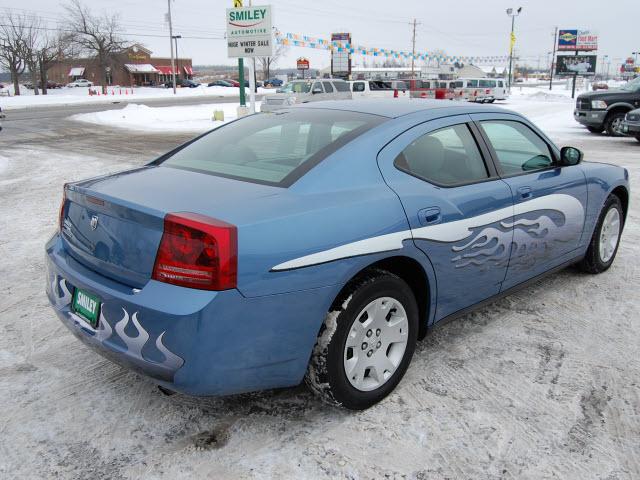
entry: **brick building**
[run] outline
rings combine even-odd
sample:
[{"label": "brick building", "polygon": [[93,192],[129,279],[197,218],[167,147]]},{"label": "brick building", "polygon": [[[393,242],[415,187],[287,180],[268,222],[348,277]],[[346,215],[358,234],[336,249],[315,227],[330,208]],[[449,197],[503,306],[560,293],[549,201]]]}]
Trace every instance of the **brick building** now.
[{"label": "brick building", "polygon": [[[108,85],[135,86],[144,86],[161,84],[171,80],[172,75],[171,62],[170,58],[152,57],[152,52],[141,45],[135,44],[116,55],[108,69]],[[48,72],[48,79],[54,82],[65,84],[77,79],[83,78],[100,85],[102,77],[99,71],[99,66],[95,58],[65,58],[52,66]],[[188,58],[175,58],[176,79],[185,79],[193,77],[192,60]]]}]

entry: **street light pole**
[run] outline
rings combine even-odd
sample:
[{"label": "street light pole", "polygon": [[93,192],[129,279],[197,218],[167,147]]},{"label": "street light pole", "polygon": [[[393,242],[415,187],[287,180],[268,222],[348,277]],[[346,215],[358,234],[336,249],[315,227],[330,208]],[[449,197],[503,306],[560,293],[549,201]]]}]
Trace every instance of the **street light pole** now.
[{"label": "street light pole", "polygon": [[179,60],[178,47],[178,39],[180,39],[183,37],[180,35],[175,35],[171,37],[174,39],[175,45],[175,52],[176,62],[178,74],[179,76],[180,68]]},{"label": "street light pole", "polygon": [[510,40],[509,63],[509,78],[508,84],[509,92],[511,92],[512,80],[512,71],[513,55],[513,51],[515,43],[515,35],[514,31],[515,23],[515,17],[519,15],[522,11],[522,7],[520,7],[514,12],[514,8],[508,8],[506,11],[507,15],[511,17],[511,31]]},{"label": "street light pole", "polygon": [[168,18],[170,38],[171,63],[172,75],[172,82],[174,96],[176,93],[176,86],[175,63],[174,59],[173,36],[172,26],[171,7],[171,0],[167,0],[168,2]]}]

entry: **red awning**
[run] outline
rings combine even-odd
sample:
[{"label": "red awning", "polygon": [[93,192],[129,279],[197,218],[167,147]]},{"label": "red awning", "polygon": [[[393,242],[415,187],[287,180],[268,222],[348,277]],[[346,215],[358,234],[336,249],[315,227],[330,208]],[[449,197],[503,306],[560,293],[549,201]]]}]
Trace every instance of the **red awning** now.
[{"label": "red awning", "polygon": [[160,74],[167,75],[172,75],[173,72],[171,66],[163,66],[155,65],[154,67],[158,70]]},{"label": "red awning", "polygon": [[188,66],[183,66],[183,68],[185,72],[185,74],[191,76],[193,75],[193,71],[192,67]]}]

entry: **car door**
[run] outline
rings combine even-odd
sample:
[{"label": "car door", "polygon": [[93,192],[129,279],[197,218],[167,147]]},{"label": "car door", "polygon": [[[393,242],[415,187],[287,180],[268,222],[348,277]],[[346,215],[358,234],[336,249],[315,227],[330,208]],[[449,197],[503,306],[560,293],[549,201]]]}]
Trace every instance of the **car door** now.
[{"label": "car door", "polygon": [[310,92],[311,94],[311,98],[307,101],[321,101],[326,99],[326,95],[322,86],[322,82],[318,81],[317,81],[312,84]]},{"label": "car door", "polygon": [[433,266],[437,279],[436,321],[498,293],[507,270],[512,229],[499,223],[512,221],[513,203],[510,187],[498,177],[485,145],[476,140],[475,128],[469,115],[456,115],[423,123],[404,132],[384,148],[378,156],[379,165],[386,182],[398,195],[406,212],[415,245],[427,255]]},{"label": "car door", "polygon": [[587,198],[586,178],[580,166],[558,166],[559,153],[555,146],[530,124],[518,116],[506,114],[473,114],[472,117],[476,122],[492,154],[498,173],[510,187],[514,203],[514,234],[511,257],[504,287],[507,288],[539,274],[576,256],[584,226]]}]

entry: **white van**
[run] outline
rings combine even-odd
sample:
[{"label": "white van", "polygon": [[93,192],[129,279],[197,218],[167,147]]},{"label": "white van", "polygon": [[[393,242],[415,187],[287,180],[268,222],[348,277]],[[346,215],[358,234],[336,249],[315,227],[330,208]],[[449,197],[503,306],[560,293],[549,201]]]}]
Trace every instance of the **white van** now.
[{"label": "white van", "polygon": [[401,97],[409,97],[409,87],[405,82],[396,80],[392,81],[374,80],[355,80],[349,82],[352,95],[354,99],[363,98],[387,98],[396,96]]},{"label": "white van", "polygon": [[492,103],[497,100],[504,100],[507,98],[506,83],[504,79],[477,78],[466,78],[458,80],[462,82],[462,88],[464,89],[467,100],[473,102],[488,103]]}]

